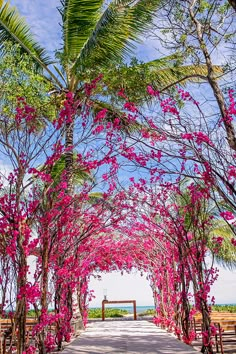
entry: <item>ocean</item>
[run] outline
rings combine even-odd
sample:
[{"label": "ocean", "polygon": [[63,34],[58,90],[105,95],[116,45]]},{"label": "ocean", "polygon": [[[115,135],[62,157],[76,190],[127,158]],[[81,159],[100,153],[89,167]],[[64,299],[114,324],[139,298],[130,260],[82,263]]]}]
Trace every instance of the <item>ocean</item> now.
[{"label": "ocean", "polygon": [[[123,309],[129,312],[129,313],[133,313],[133,306],[122,306],[118,304],[109,304],[105,306],[107,307],[105,308],[114,308]],[[141,313],[145,312],[145,311],[150,309],[154,309],[154,307],[153,305],[149,305],[147,306],[137,306],[136,309],[137,313]],[[229,303],[231,304],[215,304],[218,306],[235,306],[236,304],[234,303],[235,304]],[[100,307],[91,307],[91,309],[98,308],[102,308]]]},{"label": "ocean", "polygon": [[[125,310],[129,312],[129,313],[133,313],[133,306],[120,306],[119,304],[115,305],[112,304],[108,305],[110,304],[106,305],[106,308],[116,308]],[[139,313],[145,312],[145,311],[150,309],[154,309],[154,306],[152,305],[148,306],[136,306],[136,310],[138,314]],[[95,307],[91,307],[92,310]],[[100,308],[102,307],[98,307],[96,308]]]}]

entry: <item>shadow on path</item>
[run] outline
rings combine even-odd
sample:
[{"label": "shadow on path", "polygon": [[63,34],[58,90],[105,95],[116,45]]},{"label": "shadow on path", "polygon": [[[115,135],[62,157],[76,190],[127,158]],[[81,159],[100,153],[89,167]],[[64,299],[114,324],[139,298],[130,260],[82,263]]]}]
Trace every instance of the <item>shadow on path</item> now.
[{"label": "shadow on path", "polygon": [[166,354],[176,354],[196,353],[196,350],[177,340],[174,336],[159,328],[158,328],[152,323],[145,320],[139,321],[119,321],[107,321],[103,322],[99,321],[90,322],[85,332],[82,333],[79,338],[75,339],[63,352],[63,354],[107,354],[111,353],[116,354],[123,354],[121,353],[132,354],[138,353],[145,354],[151,354],[155,353]]}]

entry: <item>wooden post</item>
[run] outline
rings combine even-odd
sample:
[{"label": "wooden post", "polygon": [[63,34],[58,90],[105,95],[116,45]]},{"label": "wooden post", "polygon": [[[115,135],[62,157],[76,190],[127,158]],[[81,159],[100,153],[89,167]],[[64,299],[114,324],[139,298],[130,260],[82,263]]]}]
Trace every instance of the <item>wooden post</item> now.
[{"label": "wooden post", "polygon": [[102,303],[102,321],[106,320],[105,319],[105,303],[109,301],[105,300],[103,300]]},{"label": "wooden post", "polygon": [[136,307],[136,300],[133,301],[134,317],[134,320],[137,320],[137,316]]}]

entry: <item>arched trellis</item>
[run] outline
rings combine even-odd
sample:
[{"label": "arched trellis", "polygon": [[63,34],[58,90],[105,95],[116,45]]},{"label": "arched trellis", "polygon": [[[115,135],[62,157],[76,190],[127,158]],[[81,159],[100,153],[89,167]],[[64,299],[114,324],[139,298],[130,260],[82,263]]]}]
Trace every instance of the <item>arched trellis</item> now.
[{"label": "arched trellis", "polygon": [[[165,204],[167,193],[161,193],[150,209],[156,208],[155,213],[143,214],[143,208],[138,208],[138,202],[132,204],[133,214],[129,213],[128,222],[132,227],[122,224],[102,236],[102,243],[99,237],[87,241],[92,244],[84,265],[82,262],[80,269],[87,269],[87,277],[96,269],[107,272],[116,269],[129,271],[133,267],[144,270],[148,273],[156,301],[157,316],[154,321],[176,333],[179,338],[190,344],[195,337],[191,322],[196,311],[201,311],[205,328],[203,332],[204,347],[211,347],[211,337],[214,330],[211,326],[210,321],[209,293],[210,287],[218,275],[213,268],[204,268],[207,249],[205,235],[199,235],[198,229],[204,230],[204,224],[210,220],[196,218],[203,199],[208,198],[208,193],[202,194],[201,198],[193,205],[191,198],[195,198],[199,193],[199,186],[191,187],[190,205],[184,207],[195,221],[195,231],[189,233],[189,228],[184,226],[183,216],[180,208],[174,205],[175,214],[173,218],[173,205],[169,203]],[[137,217],[137,210],[142,210],[141,218]],[[157,218],[158,214],[162,216],[162,221]],[[175,189],[175,193],[182,192]],[[145,197],[141,201],[143,206]],[[114,235],[109,237],[109,232]],[[192,284],[193,290],[189,291]],[[121,234],[117,233],[118,228]]]},{"label": "arched trellis", "polygon": [[[195,309],[190,307],[188,290],[191,280],[190,273],[193,268],[189,264],[191,257],[184,258],[181,254],[182,249],[177,247],[168,240],[163,233],[159,232],[158,240],[151,235],[143,237],[134,233],[132,238],[116,233],[113,236],[104,234],[99,237],[86,239],[77,250],[81,256],[81,262],[70,264],[70,269],[73,269],[72,283],[76,285],[74,289],[77,293],[81,312],[85,324],[87,319],[87,301],[90,295],[88,291],[88,285],[89,279],[94,271],[105,272],[110,272],[114,270],[119,270],[129,272],[134,268],[138,270],[147,272],[155,298],[157,314],[155,318],[155,323],[163,326],[174,333],[189,344],[195,337],[191,323]],[[86,255],[84,258],[83,253]]]}]

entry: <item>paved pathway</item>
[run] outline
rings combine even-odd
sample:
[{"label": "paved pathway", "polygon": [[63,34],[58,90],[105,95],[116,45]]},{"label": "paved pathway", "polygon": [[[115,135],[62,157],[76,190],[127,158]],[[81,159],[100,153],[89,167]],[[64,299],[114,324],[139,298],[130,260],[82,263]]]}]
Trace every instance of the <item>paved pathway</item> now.
[{"label": "paved pathway", "polygon": [[172,335],[163,330],[156,327],[155,325],[148,321],[143,320],[141,321],[101,321],[89,323],[87,329],[63,351],[63,354],[111,354],[109,353],[118,354],[135,354],[139,353],[144,354],[152,354],[156,353],[163,354],[175,354],[173,353],[183,354],[190,353],[195,354],[197,351],[183,343],[179,341]]}]

